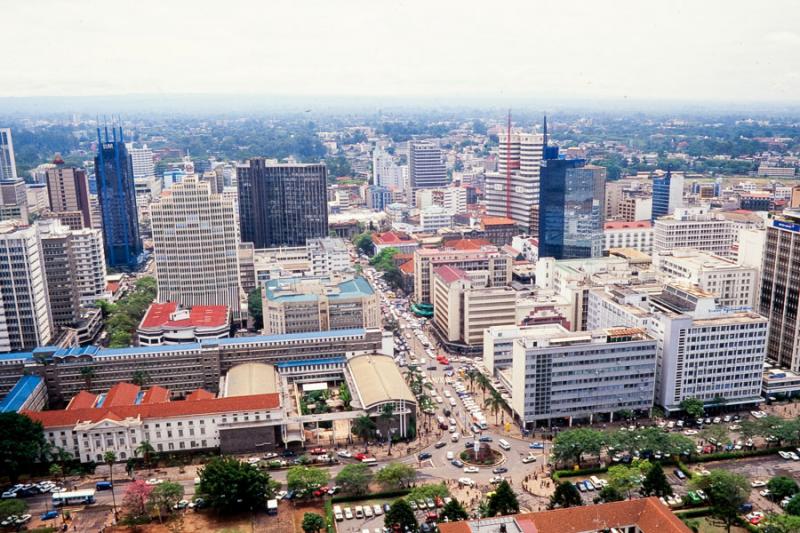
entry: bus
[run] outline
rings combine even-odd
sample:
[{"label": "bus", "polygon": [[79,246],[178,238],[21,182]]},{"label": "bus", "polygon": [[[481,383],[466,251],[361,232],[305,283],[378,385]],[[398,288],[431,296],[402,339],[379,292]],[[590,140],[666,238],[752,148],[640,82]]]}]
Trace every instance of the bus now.
[{"label": "bus", "polygon": [[80,490],[66,492],[52,493],[52,502],[54,507],[65,505],[82,504],[91,504],[95,503],[95,489],[86,489]]},{"label": "bus", "polygon": [[504,450],[508,451],[511,449],[511,445],[504,439],[499,439],[498,441],[498,445]]}]

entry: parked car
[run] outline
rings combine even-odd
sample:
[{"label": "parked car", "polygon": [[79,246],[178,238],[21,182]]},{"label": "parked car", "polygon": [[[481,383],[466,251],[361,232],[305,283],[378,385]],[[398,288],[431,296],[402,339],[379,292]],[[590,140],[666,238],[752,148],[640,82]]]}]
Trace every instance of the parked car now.
[{"label": "parked car", "polygon": [[684,480],[686,479],[686,475],[683,472],[683,471],[678,468],[675,468],[674,471],[675,475],[679,478],[677,479]]},{"label": "parked car", "polygon": [[418,460],[422,461],[423,460],[430,459],[432,456],[432,454],[428,452],[422,452],[418,454]]}]

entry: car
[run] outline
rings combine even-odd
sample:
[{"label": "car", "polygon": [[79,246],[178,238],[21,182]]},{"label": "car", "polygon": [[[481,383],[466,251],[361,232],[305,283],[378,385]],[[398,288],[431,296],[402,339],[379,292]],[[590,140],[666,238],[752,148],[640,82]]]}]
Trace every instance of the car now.
[{"label": "car", "polygon": [[454,459],[450,461],[452,465],[458,468],[462,468],[464,465],[464,463],[458,459]]},{"label": "car", "polygon": [[714,419],[713,417],[712,423],[717,424],[721,423],[721,421],[722,421],[720,417],[715,417]]},{"label": "car", "polygon": [[357,453],[352,456],[355,460],[362,461],[370,456],[364,453]]},{"label": "car", "polygon": [[758,492],[763,497],[767,498],[768,497],[772,494],[770,490],[769,489],[765,489]]},{"label": "car", "polygon": [[492,442],[493,440],[491,436],[485,435],[483,437],[482,435],[479,439],[480,442]]},{"label": "car", "polygon": [[32,516],[31,514],[24,514],[20,516],[13,522],[17,525],[22,525],[26,523],[31,520]]},{"label": "car", "polygon": [[431,510],[436,508],[436,506],[434,500],[431,498],[426,498],[425,501],[426,507]]},{"label": "car", "polygon": [[791,460],[796,461],[800,460],[800,455],[797,454],[797,453],[790,451],[789,453],[788,451]]},{"label": "car", "polygon": [[698,434],[698,431],[692,429],[688,429],[684,431],[684,434],[688,436],[693,436]]},{"label": "car", "polygon": [[587,490],[586,487],[582,481],[580,481],[575,483],[576,488],[581,492],[585,492]]},{"label": "car", "polygon": [[522,463],[524,464],[528,464],[532,462],[534,462],[538,459],[536,457],[532,455],[528,455],[522,459]]},{"label": "car", "polygon": [[529,444],[529,448],[532,449],[544,449],[544,444],[541,442],[537,442],[539,441]]},{"label": "car", "polygon": [[318,447],[314,447],[316,448],[313,448],[308,452],[312,455],[322,455],[327,453],[327,452],[324,448]]},{"label": "car", "polygon": [[504,467],[497,467],[492,470],[493,475],[494,474],[499,474],[506,473],[508,472],[508,468]]},{"label": "car", "polygon": [[391,507],[392,506],[388,503],[385,503],[383,506],[383,510],[386,514],[387,513],[390,511]]},{"label": "car", "polygon": [[408,501],[408,503],[411,509],[416,511],[418,508],[417,504],[415,500],[412,499]]},{"label": "car", "polygon": [[356,506],[355,509],[354,515],[356,519],[363,519],[364,517],[364,511],[362,506]]},{"label": "car", "polygon": [[147,485],[157,485],[161,484],[165,481],[164,480],[159,478],[150,478],[145,481],[146,486]]},{"label": "car", "polygon": [[432,456],[432,454],[428,452],[422,452],[418,454],[418,460],[421,460],[419,461],[430,459]]},{"label": "car", "polygon": [[332,496],[341,490],[341,487],[337,485],[334,485],[327,490],[327,494]]},{"label": "car", "polygon": [[182,499],[176,503],[173,507],[175,509],[184,509],[188,507],[189,503],[189,501],[184,499]]},{"label": "car", "polygon": [[686,478],[686,474],[684,474],[684,472],[678,468],[674,468],[674,473],[678,479],[683,480],[687,479]]},{"label": "car", "polygon": [[58,517],[58,511],[52,510],[50,510],[40,515],[40,520],[44,521],[54,519]]},{"label": "car", "polygon": [[419,510],[425,510],[427,506],[426,502],[422,499],[418,499],[416,502]]},{"label": "car", "polygon": [[480,469],[478,467],[474,466],[469,466],[464,468],[464,473],[479,473],[480,471]]},{"label": "car", "polygon": [[383,514],[383,510],[380,505],[376,504],[372,506],[372,508],[375,516],[379,516]]},{"label": "car", "polygon": [[365,518],[371,518],[374,516],[372,507],[370,505],[366,505],[363,507],[363,511]]},{"label": "car", "polygon": [[454,456],[454,452],[452,451],[447,451],[446,456],[446,460],[451,461],[455,458]]},{"label": "car", "polygon": [[345,509],[344,507],[344,515],[345,519],[353,519],[354,516],[352,511],[350,507],[346,507]]},{"label": "car", "polygon": [[458,483],[461,485],[466,486],[472,486],[476,483],[470,478],[466,477],[462,477],[458,479]]},{"label": "car", "polygon": [[777,452],[780,456],[782,458],[786,460],[790,460],[792,458],[791,457],[790,453],[782,450],[781,450]]},{"label": "car", "polygon": [[504,481],[505,478],[502,476],[494,476],[489,480],[490,484],[498,484]]},{"label": "car", "polygon": [[708,498],[706,494],[702,489],[699,489],[695,491],[695,494],[699,497],[704,501]]},{"label": "car", "polygon": [[446,444],[444,441],[439,441],[433,446],[437,449],[439,449],[447,445]]}]

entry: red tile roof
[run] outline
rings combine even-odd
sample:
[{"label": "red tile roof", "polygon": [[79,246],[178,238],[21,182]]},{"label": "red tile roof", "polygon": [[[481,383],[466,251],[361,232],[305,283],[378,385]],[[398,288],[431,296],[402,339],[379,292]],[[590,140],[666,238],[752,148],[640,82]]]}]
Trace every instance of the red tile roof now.
[{"label": "red tile roof", "polygon": [[169,401],[170,397],[169,391],[165,388],[158,386],[153,386],[147,391],[142,399],[141,403],[145,404],[154,403],[159,403]]},{"label": "red tile roof", "polygon": [[162,326],[169,327],[220,327],[225,325],[228,320],[228,310],[227,306],[209,306],[199,305],[191,308],[188,319],[171,320],[170,317],[178,308],[177,302],[165,302],[163,303],[152,303],[143,319],[140,327],[145,328],[154,328]]},{"label": "red tile roof", "polygon": [[605,230],[626,229],[643,229],[652,227],[652,222],[648,220],[641,220],[637,221],[610,221],[605,223],[604,228]]},{"label": "red tile roof", "polygon": [[73,426],[80,422],[98,422],[105,419],[122,420],[128,418],[137,418],[146,419],[179,417],[230,412],[237,412],[270,409],[277,409],[280,405],[280,395],[276,393],[221,398],[199,399],[192,401],[171,401],[159,403],[95,408],[46,411],[23,411],[22,413],[34,420],[39,421],[46,427],[64,427]]},{"label": "red tile roof", "polygon": [[462,270],[458,268],[446,265],[435,268],[434,273],[440,276],[444,282],[448,285],[458,280],[465,279],[469,279],[466,273]]},{"label": "red tile roof", "polygon": [[414,240],[404,233],[390,231],[385,233],[376,233],[371,236],[374,243],[380,245],[403,244],[409,244],[414,242]]},{"label": "red tile roof", "polygon": [[[634,525],[643,533],[690,533],[688,527],[655,497],[640,499],[530,513],[516,515],[514,519],[524,533],[577,533],[594,532]],[[471,533],[472,529],[469,521],[439,523],[440,533]]]},{"label": "red tile roof", "polygon": [[89,408],[93,406],[98,396],[85,390],[81,390],[77,395],[72,398],[66,408],[67,409],[78,409]]},{"label": "red tile roof", "polygon": [[483,226],[496,225],[514,225],[515,223],[513,219],[507,217],[491,216],[485,216],[481,218],[481,223]]},{"label": "red tile roof", "polygon": [[108,392],[102,404],[103,407],[110,407],[132,405],[135,403],[137,396],[141,390],[139,386],[129,383],[122,382],[114,385]]},{"label": "red tile roof", "polygon": [[215,395],[212,393],[203,389],[198,389],[188,394],[185,401],[191,401],[207,399],[215,398]]},{"label": "red tile roof", "polygon": [[485,239],[452,239],[444,242],[443,248],[459,250],[479,250],[485,246],[492,246],[491,242]]},{"label": "red tile roof", "polygon": [[414,264],[413,260],[405,262],[399,267],[402,272],[406,274],[413,274],[414,272]]},{"label": "red tile roof", "polygon": [[106,289],[106,290],[112,294],[116,293],[117,291],[120,287],[120,282],[114,281],[112,282],[107,282]]}]

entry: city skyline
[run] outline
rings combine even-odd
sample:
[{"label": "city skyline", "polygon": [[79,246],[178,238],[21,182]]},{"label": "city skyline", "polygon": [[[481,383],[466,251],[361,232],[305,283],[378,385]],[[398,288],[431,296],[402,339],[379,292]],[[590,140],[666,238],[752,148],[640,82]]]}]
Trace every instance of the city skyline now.
[{"label": "city skyline", "polygon": [[[145,2],[132,11],[113,4],[102,7],[109,18],[124,14],[127,24],[115,26],[113,33],[92,23],[93,2],[83,0],[67,9],[49,1],[48,17],[39,16],[45,7],[17,2],[4,6],[5,30],[10,42],[25,43],[8,55],[6,72],[16,72],[0,86],[0,97],[144,94],[222,94],[316,96],[430,97],[440,95],[499,100],[529,98],[647,100],[796,102],[800,73],[796,52],[800,49],[800,34],[788,23],[800,16],[800,6],[787,1],[770,4],[782,17],[751,17],[752,6],[744,2],[707,2],[697,5],[686,2],[662,6],[627,1],[563,6],[552,2],[512,3],[503,10],[491,10],[489,19],[477,16],[480,7],[445,1],[427,6],[415,1],[380,7],[365,2],[292,4],[281,2],[261,6],[242,2],[228,3],[225,10],[214,10],[210,4]],[[266,30],[240,32],[244,21],[262,20]],[[28,39],[26,33],[34,22],[39,31],[52,37],[45,40]],[[59,60],[54,62],[52,42],[59,42]],[[29,66],[47,63],[47,73]],[[427,24],[418,24],[423,6]],[[215,76],[197,76],[211,68]]]}]

